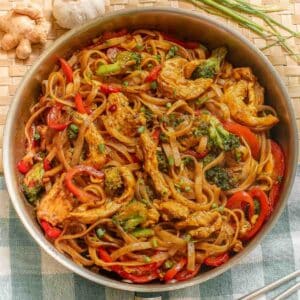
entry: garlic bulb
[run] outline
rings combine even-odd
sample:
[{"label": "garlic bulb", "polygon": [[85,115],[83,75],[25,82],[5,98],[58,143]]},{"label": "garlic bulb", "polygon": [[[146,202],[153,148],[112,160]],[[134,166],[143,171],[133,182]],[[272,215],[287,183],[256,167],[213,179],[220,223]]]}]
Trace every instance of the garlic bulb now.
[{"label": "garlic bulb", "polygon": [[76,26],[84,23],[91,19],[103,14],[105,11],[105,0],[54,0],[53,7],[53,14],[57,22],[61,27],[70,29]]}]

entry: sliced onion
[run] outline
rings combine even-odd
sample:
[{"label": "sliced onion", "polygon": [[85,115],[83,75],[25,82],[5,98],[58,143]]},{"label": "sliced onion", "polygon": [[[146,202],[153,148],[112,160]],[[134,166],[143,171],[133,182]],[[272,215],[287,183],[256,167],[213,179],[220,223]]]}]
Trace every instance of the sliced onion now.
[{"label": "sliced onion", "polygon": [[187,270],[189,271],[193,271],[195,268],[195,246],[193,242],[188,242],[187,247],[188,260],[187,263]]},{"label": "sliced onion", "polygon": [[134,242],[119,249],[115,251],[111,254],[111,258],[114,260],[115,260],[124,255],[125,255],[130,252],[144,250],[153,248],[153,246],[151,242]]}]

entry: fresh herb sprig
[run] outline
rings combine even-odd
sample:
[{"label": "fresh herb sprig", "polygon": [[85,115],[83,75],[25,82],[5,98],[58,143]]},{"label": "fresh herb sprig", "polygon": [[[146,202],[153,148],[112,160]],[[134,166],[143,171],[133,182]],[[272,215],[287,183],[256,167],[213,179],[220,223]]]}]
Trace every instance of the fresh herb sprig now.
[{"label": "fresh herb sprig", "polygon": [[[261,48],[262,51],[278,44],[282,46],[285,51],[299,63],[300,61],[300,54],[295,53],[288,44],[287,41],[291,38],[296,37],[300,37],[300,32],[296,32],[277,21],[268,14],[272,12],[282,11],[284,9],[279,9],[272,7],[261,7],[249,3],[243,0],[187,0],[202,9],[212,14],[232,19],[242,26],[254,32],[262,37],[272,41],[271,43],[265,47]],[[264,21],[266,26],[257,23],[248,17],[250,16],[256,17]],[[281,34],[278,29],[285,31],[286,34]]]}]

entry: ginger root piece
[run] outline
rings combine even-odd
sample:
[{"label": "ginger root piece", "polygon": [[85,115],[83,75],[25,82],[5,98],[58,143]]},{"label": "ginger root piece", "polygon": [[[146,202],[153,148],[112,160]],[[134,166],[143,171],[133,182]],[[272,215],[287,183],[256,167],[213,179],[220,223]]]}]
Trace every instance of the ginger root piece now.
[{"label": "ginger root piece", "polygon": [[36,8],[29,6],[25,7],[15,8],[9,11],[6,15],[0,16],[0,31],[3,31],[5,33],[1,41],[1,48],[6,51],[16,48],[16,56],[20,59],[24,59],[28,58],[32,51],[31,44],[41,43],[45,43],[50,28],[50,24],[46,20],[40,11]]}]

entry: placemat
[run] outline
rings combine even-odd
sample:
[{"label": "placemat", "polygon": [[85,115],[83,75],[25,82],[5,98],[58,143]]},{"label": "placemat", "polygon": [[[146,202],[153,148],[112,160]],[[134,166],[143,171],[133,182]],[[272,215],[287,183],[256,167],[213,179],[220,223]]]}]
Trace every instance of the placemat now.
[{"label": "placemat", "polygon": [[[29,235],[20,221],[11,205],[4,183],[4,178],[0,176],[0,300],[83,300],[134,300],[134,295],[149,297],[162,296],[162,300],[227,300],[235,299],[286,275],[300,268],[300,167],[299,165],[295,185],[287,206],[275,227],[254,250],[237,265],[216,278],[205,283],[181,290],[158,294],[149,294],[125,292],[112,289],[93,283],[70,272],[55,261],[44,252]],[[289,300],[300,299],[300,291],[289,298]],[[292,282],[278,291],[282,291],[296,282]],[[275,294],[269,294],[267,299],[271,298]]]},{"label": "placemat", "polygon": [[[32,55],[27,60],[23,61],[15,59],[14,51],[4,52],[0,50],[0,154],[2,158],[2,135],[5,121],[9,106],[12,100],[18,84],[23,76],[43,50],[51,45],[52,42],[64,32],[55,22],[51,14],[52,0],[21,0],[17,1],[9,0],[0,0],[0,14],[4,14],[15,5],[28,2],[36,4],[43,8],[45,15],[52,25],[51,33],[49,34],[47,43],[44,47],[38,46],[34,46]],[[300,66],[291,58],[286,54],[280,46],[276,46],[264,51],[265,54],[273,64],[281,76],[287,87],[294,106],[298,125],[300,128]],[[277,21],[294,30],[300,31],[300,0],[252,0],[248,2],[259,5],[276,4],[286,10],[279,12],[273,14]],[[201,11],[191,4],[183,0],[179,1],[173,0],[106,0],[106,12],[127,8],[151,6],[162,6],[177,7]],[[250,31],[241,27],[237,24],[223,18],[210,15],[211,17],[230,24],[230,26],[235,28],[240,31],[255,45],[260,48],[266,46],[266,41]],[[289,40],[289,45],[294,48],[300,54],[300,38],[293,38]],[[0,172],[2,172],[2,160],[0,160]],[[207,13],[200,11],[204,14]]]}]

